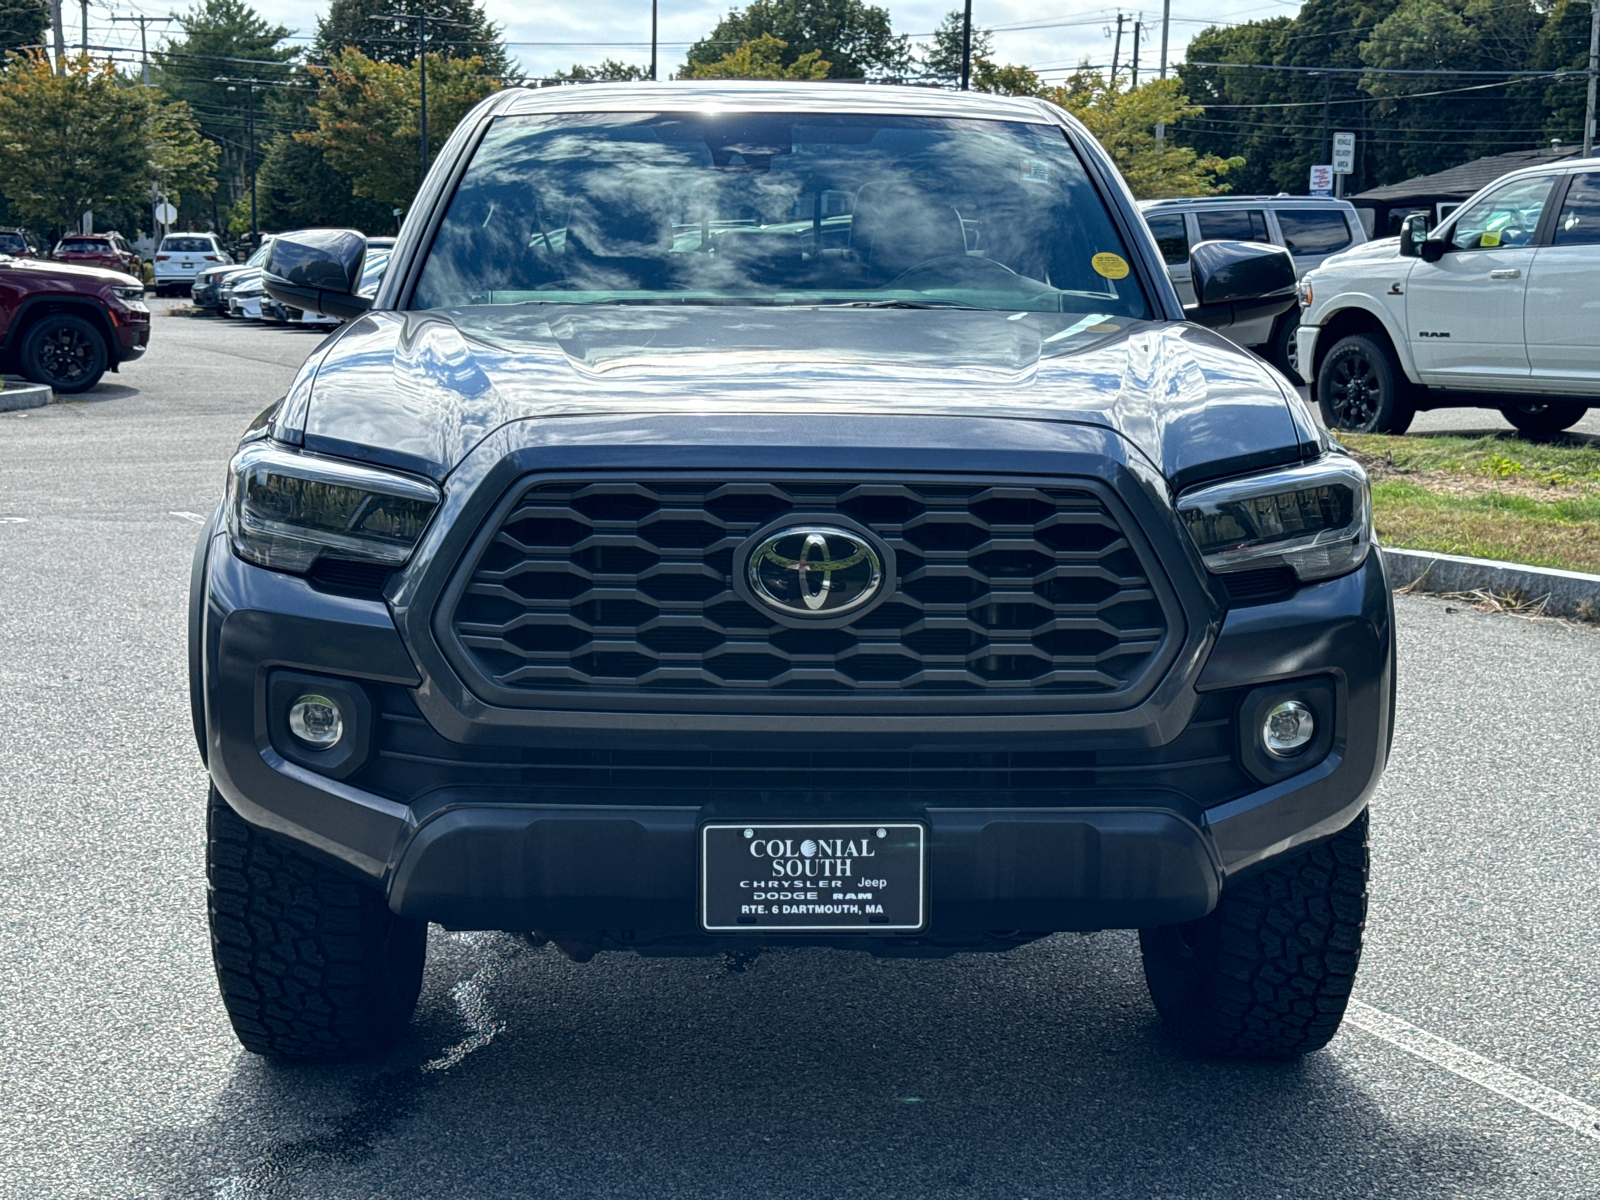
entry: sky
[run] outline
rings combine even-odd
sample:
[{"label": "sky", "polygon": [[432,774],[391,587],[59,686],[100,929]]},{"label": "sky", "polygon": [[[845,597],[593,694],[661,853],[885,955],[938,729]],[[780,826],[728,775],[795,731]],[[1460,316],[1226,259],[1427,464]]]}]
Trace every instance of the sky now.
[{"label": "sky", "polygon": [[[518,0],[486,0],[486,6],[528,76],[543,76],[578,63],[595,63],[607,57],[643,66],[649,63],[650,0],[571,0],[534,6]],[[974,25],[994,29],[995,59],[1031,66],[1049,82],[1058,82],[1084,59],[1103,69],[1111,65],[1117,9],[1068,0],[974,0]],[[1206,26],[1295,14],[1302,0],[1172,0],[1168,61],[1182,61],[1183,46]],[[731,4],[729,0],[660,0],[660,71],[664,77],[681,65],[689,43],[706,35]],[[187,7],[187,0],[164,5],[157,0],[90,0],[90,43],[138,49],[138,26],[109,22],[110,15],[163,15]],[[928,37],[957,0],[895,0],[887,4],[896,32]],[[1140,46],[1141,77],[1158,66],[1162,0],[1146,0],[1147,8],[1126,7],[1121,63],[1132,58],[1133,20],[1141,14],[1148,27]],[[259,13],[296,31],[299,44],[307,44],[325,4],[304,0],[256,0]],[[67,38],[74,44],[79,39],[78,6],[67,0]],[[153,47],[158,26],[150,26]]]}]

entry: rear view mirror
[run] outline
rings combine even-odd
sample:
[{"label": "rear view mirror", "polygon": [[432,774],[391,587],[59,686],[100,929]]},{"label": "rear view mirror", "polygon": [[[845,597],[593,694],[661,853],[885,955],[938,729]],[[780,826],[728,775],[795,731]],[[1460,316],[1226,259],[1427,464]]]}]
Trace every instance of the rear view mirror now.
[{"label": "rear view mirror", "polygon": [[262,282],[267,293],[287,306],[343,319],[352,319],[370,309],[371,299],[357,294],[366,254],[366,237],[357,231],[313,229],[283,234],[275,238],[263,267]]},{"label": "rear view mirror", "polygon": [[1292,256],[1281,247],[1252,242],[1208,241],[1194,245],[1190,255],[1191,278],[1198,302],[1185,310],[1189,320],[1216,330],[1254,320],[1275,317],[1296,305],[1296,277]]},{"label": "rear view mirror", "polygon": [[1426,242],[1430,223],[1427,215],[1422,213],[1413,213],[1405,218],[1401,226],[1399,237],[1399,254],[1404,257],[1420,257],[1422,244]]}]

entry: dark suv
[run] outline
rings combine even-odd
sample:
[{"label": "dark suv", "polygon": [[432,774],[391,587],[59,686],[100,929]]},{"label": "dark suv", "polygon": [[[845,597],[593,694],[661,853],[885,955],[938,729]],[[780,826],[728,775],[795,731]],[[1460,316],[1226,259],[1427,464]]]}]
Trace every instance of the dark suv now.
[{"label": "dark suv", "polygon": [[191,613],[192,716],[209,771],[210,922],[220,989],[240,1039],[252,1050],[302,1061],[377,1053],[400,1037],[419,993],[427,927],[528,932],[583,962],[601,950],[689,956],[813,945],[906,956],[1008,950],[1056,931],[1138,928],[1154,1003],[1189,1047],[1208,1053],[1285,1057],[1322,1047],[1340,1024],[1359,956],[1365,908],[1367,802],[1386,761],[1394,696],[1392,601],[1371,535],[1367,482],[1278,375],[1210,329],[1287,310],[1293,267],[1282,248],[1220,241],[1195,246],[1190,320],[1109,157],[1064,111],[1034,100],[879,87],[671,84],[500,93],[460,123],[413,204],[375,300],[356,295],[366,242],[354,231],[280,235],[264,269],[279,302],[347,319],[240,444],[225,498],[196,550]]},{"label": "dark suv", "polygon": [[120,364],[142,356],[148,346],[151,326],[142,283],[120,272],[0,254],[0,370],[15,371],[64,395],[93,389],[107,369],[116,371]]}]

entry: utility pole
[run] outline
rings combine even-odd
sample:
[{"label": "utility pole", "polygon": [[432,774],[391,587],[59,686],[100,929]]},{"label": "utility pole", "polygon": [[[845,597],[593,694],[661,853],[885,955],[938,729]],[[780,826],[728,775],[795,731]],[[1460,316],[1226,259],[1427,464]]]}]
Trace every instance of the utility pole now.
[{"label": "utility pole", "polygon": [[1113,60],[1111,68],[1111,82],[1115,84],[1120,58],[1120,49],[1124,20],[1124,15],[1118,11],[1116,18],[1116,34],[1114,44]]},{"label": "utility pole", "polygon": [[1322,122],[1321,163],[1331,162],[1330,121],[1331,91],[1331,74],[1324,74],[1324,90]]},{"label": "utility pole", "polygon": [[467,22],[435,17],[419,12],[414,14],[402,13],[384,13],[372,14],[369,19],[399,22],[415,21],[417,26],[416,40],[420,82],[420,159],[422,174],[426,174],[429,156],[427,121],[427,93],[426,48],[428,26],[434,25],[453,26],[459,27],[466,26]]},{"label": "utility pole", "polygon": [[1141,31],[1143,24],[1141,19],[1136,18],[1133,27],[1133,43],[1131,85],[1133,89],[1137,89],[1138,85],[1140,38]]},{"label": "utility pole", "polygon": [[1588,67],[1587,95],[1582,155],[1586,158],[1592,156],[1596,129],[1597,76],[1600,76],[1600,0],[1591,0],[1591,22]]},{"label": "utility pole", "polygon": [[257,195],[253,113],[254,109],[253,98],[258,87],[268,86],[268,81],[251,78],[236,78],[218,75],[213,81],[228,85],[227,90],[232,93],[241,88],[247,88],[247,158],[246,163],[249,179],[251,207],[251,242],[253,248],[260,243],[257,215]]},{"label": "utility pole", "polygon": [[650,78],[653,82],[658,80],[658,6],[659,0],[652,0],[651,27],[651,45]]},{"label": "utility pole", "polygon": [[80,48],[81,52],[86,54],[88,50],[88,0],[80,0],[81,18],[81,33]]},{"label": "utility pole", "polygon": [[64,74],[66,58],[63,13],[63,0],[50,0],[50,11],[56,63],[56,74]]},{"label": "utility pole", "polygon": [[151,86],[146,30],[149,23],[169,23],[176,18],[168,17],[159,17],[137,16],[131,17],[113,16],[108,19],[114,23],[135,23],[139,25],[141,44],[141,55],[143,63],[143,84],[147,89]]},{"label": "utility pole", "polygon": [[972,0],[965,0],[962,43],[962,62],[960,82],[960,90],[965,91],[970,90],[971,63],[972,19]]},{"label": "utility pole", "polygon": [[[1168,48],[1171,0],[1163,0],[1163,10],[1158,78],[1163,81],[1167,78],[1168,64]],[[1158,145],[1164,141],[1165,129],[1164,123],[1157,123],[1155,137]]]}]

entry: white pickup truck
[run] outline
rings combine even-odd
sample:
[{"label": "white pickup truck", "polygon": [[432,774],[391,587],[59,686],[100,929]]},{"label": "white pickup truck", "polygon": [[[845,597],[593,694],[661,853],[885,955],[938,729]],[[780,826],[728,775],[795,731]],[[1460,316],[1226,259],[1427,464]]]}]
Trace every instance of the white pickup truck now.
[{"label": "white pickup truck", "polygon": [[1417,411],[1443,407],[1495,407],[1524,434],[1546,437],[1578,422],[1590,406],[1600,406],[1600,157],[1515,171],[1483,189],[1430,233],[1423,215],[1408,216],[1399,238],[1374,242],[1329,259],[1301,280],[1298,362],[1329,428],[1368,432],[1403,433]]}]

